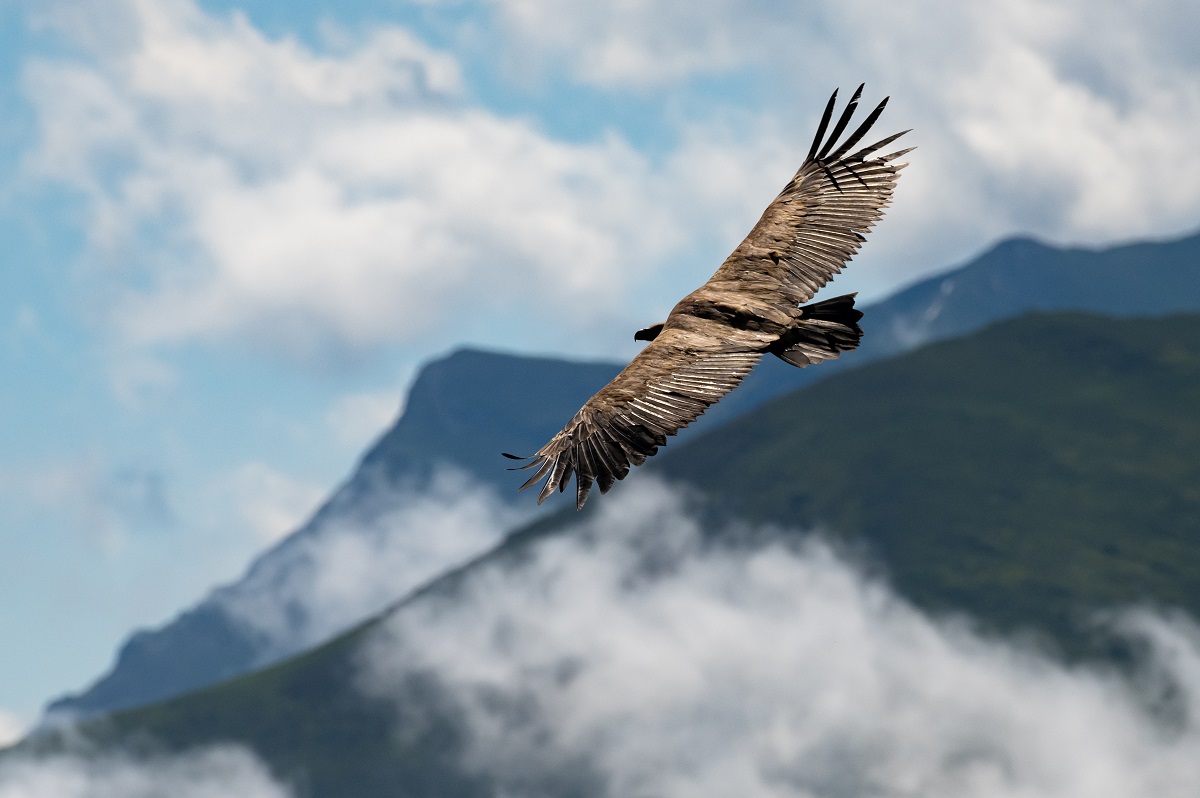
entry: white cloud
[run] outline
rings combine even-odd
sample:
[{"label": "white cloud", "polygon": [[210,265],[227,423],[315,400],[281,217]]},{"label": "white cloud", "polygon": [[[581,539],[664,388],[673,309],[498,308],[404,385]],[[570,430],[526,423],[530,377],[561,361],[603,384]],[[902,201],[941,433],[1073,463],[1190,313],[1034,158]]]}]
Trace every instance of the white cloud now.
[{"label": "white cloud", "polygon": [[181,756],[155,758],[143,761],[114,757],[95,758],[59,755],[47,757],[10,756],[0,763],[0,798],[156,798],[161,795],[176,798],[286,798],[293,793],[273,779],[266,767],[247,751],[230,746]]},{"label": "white cloud", "polygon": [[25,720],[14,714],[0,710],[0,749],[15,743],[23,737],[29,725]]},{"label": "white cloud", "polygon": [[326,421],[338,442],[359,451],[381,433],[399,417],[403,409],[401,390],[394,391],[362,392],[350,394],[340,397],[327,412]]},{"label": "white cloud", "polygon": [[[816,105],[832,87],[866,81],[869,89],[895,97],[885,127],[915,127],[910,143],[920,145],[881,235],[876,236],[848,280],[875,293],[907,277],[951,264],[1000,236],[1029,232],[1060,241],[1100,242],[1191,231],[1200,219],[1200,159],[1187,156],[1200,132],[1200,60],[1182,32],[1200,26],[1200,6],[1174,0],[1133,5],[1115,0],[1047,4],[1031,0],[1006,0],[956,5],[934,0],[888,6],[862,1],[754,5],[725,0],[706,4],[702,13],[678,0],[593,2],[586,11],[545,0],[523,0],[513,3],[489,3],[521,65],[540,64],[615,92],[678,84],[698,76],[741,72],[746,95],[762,103],[762,112],[782,122],[812,118]],[[783,139],[797,152],[809,133],[804,127]],[[720,114],[719,101],[704,106]]]},{"label": "white cloud", "polygon": [[[703,544],[697,525],[674,495],[642,479],[600,505],[597,516],[577,530],[543,543],[525,559],[485,567],[451,595],[433,596],[398,613],[364,660],[363,685],[373,695],[391,695],[406,674],[429,674],[444,686],[452,711],[462,710],[469,735],[463,764],[498,781],[498,792],[537,793],[536,784],[587,784],[598,795],[715,796],[950,796],[1115,798],[1134,795],[1189,796],[1200,789],[1200,630],[1190,621],[1142,612],[1123,615],[1125,632],[1146,642],[1150,663],[1133,681],[1110,670],[1069,667],[1010,642],[982,637],[961,621],[932,620],[821,544],[733,551]],[[1177,711],[1156,714],[1167,696]]]},{"label": "white cloud", "polygon": [[[652,157],[613,133],[582,144],[557,140],[528,117],[504,116],[476,104],[452,53],[431,48],[402,27],[380,27],[354,41],[343,35],[320,51],[291,39],[270,39],[240,16],[214,18],[187,1],[90,4],[47,17],[88,52],[86,59],[41,59],[27,64],[26,83],[43,129],[32,173],[74,186],[88,197],[92,295],[127,344],[233,340],[305,357],[399,341],[420,348],[511,329],[518,319],[580,331],[643,310],[648,285],[688,289],[716,263],[677,265],[693,254],[712,261],[738,240],[798,164],[827,91],[867,80],[869,98],[894,95],[880,133],[913,126],[910,144],[919,145],[892,209],[840,286],[874,296],[971,255],[998,237],[1018,233],[1090,243],[1185,232],[1200,218],[1200,160],[1186,157],[1200,129],[1200,60],[1179,32],[1200,25],[1200,6],[1168,0],[1144,6],[1003,0],[955,6],[929,0],[894,8],[860,2],[755,6],[721,0],[698,10],[677,0],[611,1],[580,8],[536,0],[477,4],[459,16],[490,14],[500,34],[481,45],[464,25],[459,46],[466,55],[516,63],[509,75],[566,75],[622,99],[630,93],[674,98],[644,123],[658,132]],[[735,88],[701,90],[691,78],[715,75]]]},{"label": "white cloud", "polygon": [[234,474],[232,492],[241,517],[264,543],[273,543],[294,530],[312,514],[327,493],[326,487],[294,478],[259,462],[241,465]]},{"label": "white cloud", "polygon": [[[319,54],[291,40],[268,40],[239,15],[223,20],[207,16],[186,0],[164,3],[128,2],[101,36],[73,11],[51,19],[93,49],[87,61],[44,58],[27,64],[25,84],[37,110],[43,135],[28,165],[34,174],[71,185],[89,196],[91,254],[109,319],[132,344],[247,336],[263,345],[303,354],[333,343],[353,346],[444,335],[446,313],[516,312],[542,299],[565,299],[573,308],[563,319],[586,317],[619,298],[640,269],[626,257],[638,252],[641,266],[680,240],[668,217],[646,194],[647,166],[643,158],[614,136],[591,144],[568,144],[548,138],[527,120],[499,116],[461,103],[456,60],[421,43],[402,28],[381,28],[340,54]],[[95,4],[88,13],[108,15],[107,4]]]},{"label": "white cloud", "polygon": [[527,506],[517,510],[503,504],[491,489],[481,487],[457,471],[445,470],[435,473],[428,486],[391,488],[383,478],[371,489],[338,498],[306,528],[261,558],[238,584],[216,590],[210,599],[251,630],[260,645],[259,662],[270,662],[314,645],[378,612],[427,581],[485,551],[531,512]]},{"label": "white cloud", "polygon": [[580,81],[612,88],[623,86],[650,88],[684,80],[698,74],[718,74],[742,65],[749,57],[747,45],[754,37],[770,39],[771,27],[787,16],[788,10],[725,0],[706,3],[702,10],[686,0],[657,0],[648,3],[625,0],[574,5],[536,0],[488,3],[514,44],[511,56],[520,68],[549,69],[564,61]]}]

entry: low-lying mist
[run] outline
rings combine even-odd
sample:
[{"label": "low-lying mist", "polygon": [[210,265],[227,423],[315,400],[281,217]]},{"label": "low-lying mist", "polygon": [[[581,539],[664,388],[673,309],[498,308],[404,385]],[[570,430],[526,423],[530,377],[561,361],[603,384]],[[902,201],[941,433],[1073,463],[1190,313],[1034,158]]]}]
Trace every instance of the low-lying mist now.
[{"label": "low-lying mist", "polygon": [[734,549],[704,543],[700,525],[676,493],[643,477],[601,503],[601,511],[570,534],[544,541],[520,562],[489,564],[457,591],[398,612],[362,658],[361,687],[372,695],[401,697],[416,673],[439,684],[440,700],[466,729],[462,767],[493,780],[497,795],[715,796],[1022,796],[1193,796],[1200,793],[1200,633],[1189,619],[1142,610],[1118,612],[1107,621],[1112,634],[1136,639],[1147,655],[1132,677],[1100,665],[1068,666],[1019,642],[982,636],[964,619],[930,618],[815,537],[803,545]]},{"label": "low-lying mist", "polygon": [[214,601],[253,633],[261,647],[260,662],[270,662],[311,647],[378,612],[421,584],[493,547],[507,531],[531,513],[527,507],[502,503],[493,489],[480,485],[459,471],[443,467],[421,488],[379,486],[344,509],[336,507],[260,561],[240,583],[214,592]]},{"label": "low-lying mist", "polygon": [[[1110,611],[1102,622],[1110,634],[1133,641],[1141,659],[1126,671],[1106,664],[1069,665],[1019,639],[982,634],[964,617],[931,617],[895,594],[885,581],[816,536],[789,534],[708,535],[683,494],[643,475],[597,503],[598,511],[563,534],[541,538],[511,556],[487,559],[446,589],[429,591],[385,619],[344,677],[371,699],[394,703],[398,720],[388,745],[403,753],[408,740],[445,740],[430,781],[483,786],[485,795],[534,798],[764,796],[771,798],[1042,798],[1193,797],[1200,792],[1200,628],[1180,614],[1139,608]],[[91,751],[85,745],[74,754],[40,758],[12,754],[0,761],[0,798],[300,797],[253,752],[233,746],[144,759]],[[374,595],[375,581],[357,584],[363,575],[406,566],[371,547],[343,561],[377,560],[371,568],[325,563],[316,595],[338,607],[338,595]],[[469,531],[486,528],[488,500],[460,507],[447,493],[429,529],[465,551],[481,543]]]},{"label": "low-lying mist", "polygon": [[266,767],[246,750],[235,747],[221,747],[185,755],[136,760],[119,756],[90,757],[79,755],[8,759],[0,764],[0,798],[291,798],[292,793],[273,778]]}]

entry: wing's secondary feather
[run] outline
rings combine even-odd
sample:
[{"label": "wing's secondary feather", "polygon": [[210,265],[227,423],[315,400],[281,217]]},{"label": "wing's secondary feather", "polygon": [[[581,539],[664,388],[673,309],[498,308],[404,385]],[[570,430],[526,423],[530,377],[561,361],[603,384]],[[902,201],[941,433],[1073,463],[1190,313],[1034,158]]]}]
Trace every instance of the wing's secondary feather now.
[{"label": "wing's secondary feather", "polygon": [[[886,98],[843,140],[864,88],[860,85],[830,131],[838,92],[826,106],[806,160],[749,233],[708,282],[675,307],[655,339],[615,378],[584,405],[570,422],[519,469],[535,469],[521,490],[545,480],[537,498],[540,503],[576,479],[576,505],[581,509],[595,483],[605,492],[664,445],[668,437],[697,419],[706,409],[736,387],[774,342],[782,342],[781,357],[796,366],[819,362],[857,344],[858,336],[842,341],[842,326],[813,324],[800,335],[794,327],[798,305],[805,303],[846,266],[889,203],[907,150],[871,157],[904,133],[894,134],[851,152],[867,135],[887,104]],[[820,303],[810,309],[850,298],[845,297]]]},{"label": "wing's secondary feather", "polygon": [[538,497],[539,504],[556,491],[562,491],[575,474],[577,508],[583,506],[594,482],[604,494],[634,466],[641,464],[667,442],[667,438],[694,421],[710,406],[738,385],[758,361],[763,352],[749,349],[731,350],[723,346],[704,351],[691,350],[678,345],[685,334],[669,329],[648,345],[620,374],[581,408],[574,418],[521,468],[535,469],[533,476],[522,486],[522,490],[546,479]]}]

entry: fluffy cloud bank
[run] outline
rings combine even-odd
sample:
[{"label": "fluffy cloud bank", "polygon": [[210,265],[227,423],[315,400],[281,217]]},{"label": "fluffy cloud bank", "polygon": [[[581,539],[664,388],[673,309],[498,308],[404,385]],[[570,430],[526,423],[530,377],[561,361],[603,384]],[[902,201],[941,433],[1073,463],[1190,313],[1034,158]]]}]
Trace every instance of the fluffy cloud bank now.
[{"label": "fluffy cloud bank", "polygon": [[1060,241],[1101,242],[1190,231],[1200,223],[1200,160],[1184,156],[1200,132],[1200,59],[1189,35],[1200,23],[1200,7],[1180,0],[1163,0],[1135,5],[1112,0],[1045,3],[1038,0],[1000,0],[958,5],[932,0],[885,7],[865,0],[752,4],[726,0],[705,3],[703,14],[682,0],[605,0],[580,9],[548,0],[485,2],[506,34],[519,69],[559,70],[610,92],[650,92],[735,74],[740,87],[772,120],[794,122],[834,86],[867,81],[868,87],[896,98],[889,115],[903,127],[915,127],[911,143],[920,144],[888,222],[886,239],[867,248],[875,285],[947,265],[998,236],[1029,232]]},{"label": "fluffy cloud bank", "polygon": [[363,686],[374,695],[390,695],[412,674],[433,674],[469,731],[463,766],[496,779],[498,793],[607,795],[706,796],[1021,796],[1186,796],[1200,791],[1200,631],[1189,621],[1144,613],[1123,615],[1122,632],[1143,642],[1150,655],[1134,680],[1098,668],[1068,667],[1007,641],[983,638],[961,622],[930,619],[821,544],[734,551],[706,546],[678,497],[641,479],[603,503],[597,517],[568,536],[549,541],[518,563],[491,565],[455,595],[420,603],[393,617],[388,633],[364,659]]},{"label": "fluffy cloud bank", "polygon": [[617,137],[586,145],[555,141],[525,119],[504,117],[464,103],[457,61],[398,27],[378,28],[360,41],[319,53],[291,39],[268,39],[242,16],[212,18],[187,0],[129,3],[91,4],[44,16],[87,53],[84,59],[41,58],[28,63],[24,82],[38,113],[41,141],[28,162],[33,174],[70,185],[88,197],[91,274],[104,290],[105,316],[133,344],[242,337],[300,354],[332,345],[358,347],[386,341],[417,341],[443,314],[506,305],[514,313],[531,298],[570,301],[573,317],[619,298],[636,272],[626,257],[639,252],[643,265],[678,239],[669,219],[646,194],[647,164]]},{"label": "fluffy cloud bank", "polygon": [[[188,0],[53,5],[41,18],[73,40],[83,58],[44,57],[28,62],[24,82],[41,124],[40,142],[28,161],[33,174],[70,185],[87,197],[89,256],[99,312],[132,344],[235,339],[301,356],[399,341],[425,347],[445,336],[449,315],[460,338],[489,338],[521,318],[580,329],[601,319],[623,318],[639,289],[673,271],[685,255],[718,258],[747,228],[804,152],[817,109],[831,87],[867,80],[873,95],[894,94],[887,129],[914,126],[915,160],[892,212],[846,283],[874,294],[963,258],[1002,235],[1031,232],[1058,241],[1101,241],[1184,232],[1200,220],[1200,160],[1185,157],[1200,129],[1200,61],[1185,34],[1200,24],[1196,5],[1165,0],[1144,6],[1002,0],[954,7],[932,0],[889,9],[862,2],[747,5],[724,0],[697,9],[677,0],[605,1],[584,8],[536,0],[458,4],[456,15],[491,25],[500,35],[482,40],[459,22],[444,21],[451,49],[432,48],[409,28],[381,25],[357,37],[332,35],[324,48],[266,36],[241,15],[211,16]],[[551,81],[590,85],[612,98],[686,97],[687,112],[668,102],[637,125],[656,132],[645,152],[615,133],[578,143],[545,132],[532,94],[525,116],[495,112],[465,81],[461,65],[473,57],[494,66],[507,60],[512,84]],[[731,82],[732,90],[696,89],[710,76]],[[684,286],[707,276],[707,263],[690,265]],[[479,329],[463,329],[463,318],[480,318]]]},{"label": "fluffy cloud bank", "polygon": [[228,747],[181,756],[140,761],[120,758],[88,758],[72,756],[58,756],[41,758],[11,757],[0,763],[0,798],[157,798],[164,795],[173,798],[289,798],[292,793],[273,779],[262,763],[243,749]]},{"label": "fluffy cloud bank", "polygon": [[0,710],[0,748],[10,745],[18,741],[23,735],[26,730],[28,724],[19,717],[11,713]]}]

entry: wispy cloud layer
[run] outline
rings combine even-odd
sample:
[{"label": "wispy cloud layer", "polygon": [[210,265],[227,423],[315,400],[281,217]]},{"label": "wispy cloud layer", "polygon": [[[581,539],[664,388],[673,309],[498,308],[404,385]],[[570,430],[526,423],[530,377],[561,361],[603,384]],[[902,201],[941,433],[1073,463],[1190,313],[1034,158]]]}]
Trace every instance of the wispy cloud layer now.
[{"label": "wispy cloud layer", "polygon": [[260,462],[241,465],[233,476],[233,494],[242,519],[264,544],[273,543],[295,530],[314,512],[326,495],[324,486],[306,483],[283,474]]},{"label": "wispy cloud layer", "polygon": [[[4,326],[7,348],[47,375],[38,393],[16,379],[13,397],[41,408],[42,440],[1,468],[13,512],[45,522],[15,528],[86,528],[111,552],[135,529],[179,531],[178,542],[158,536],[153,578],[189,586],[230,575],[252,539],[275,539],[315,501],[311,482],[334,479],[332,471],[304,464],[347,457],[320,440],[363,441],[387,418],[386,375],[354,385],[357,396],[305,406],[312,390],[257,367],[281,359],[323,378],[330,363],[405,371],[417,357],[464,342],[610,358],[716,266],[798,164],[828,90],[868,81],[867,100],[891,93],[886,131],[912,126],[915,151],[892,208],[838,288],[875,294],[963,258],[1002,235],[1028,231],[1054,240],[1095,242],[1184,231],[1200,220],[1200,160],[1190,156],[1200,131],[1199,4],[1170,0],[1141,4],[999,0],[955,6],[924,0],[893,8],[861,2],[767,3],[599,0],[585,7],[537,0],[424,2],[421,12],[376,5],[369,22],[310,37],[265,32],[248,16],[188,0],[18,1],[40,28],[11,53],[29,106],[15,109],[28,151],[6,201],[14,208],[53,185],[47,228],[17,223],[60,244],[43,261],[14,249],[18,269],[43,270],[54,290],[18,288]],[[266,432],[254,409],[273,406],[287,425],[307,425],[303,451]],[[333,31],[341,11],[323,28],[303,2],[280,16],[274,30]],[[68,440],[99,440],[100,456],[74,451]],[[97,358],[108,382],[79,380]],[[82,408],[68,424],[51,396]],[[121,571],[113,595],[146,578]],[[183,602],[172,600],[138,619],[161,618]],[[202,422],[214,413],[232,416],[226,431]],[[89,401],[108,388],[118,408]],[[187,578],[158,563],[187,562]],[[69,281],[60,266],[81,254]],[[222,563],[208,571],[194,563],[207,556]]]},{"label": "wispy cloud layer", "polygon": [[127,758],[68,756],[39,757],[11,756],[0,763],[0,798],[157,798],[164,795],[173,798],[287,798],[293,793],[273,779],[263,764],[244,749],[226,747],[185,755],[141,761]]},{"label": "wispy cloud layer", "polygon": [[974,239],[1028,231],[1060,240],[1107,240],[1177,232],[1200,223],[1199,160],[1182,156],[1200,129],[1200,59],[1179,33],[1200,24],[1200,9],[1174,0],[1133,6],[1119,2],[1046,4],[1030,0],[1002,0],[954,7],[935,0],[885,8],[866,2],[746,5],[736,2],[709,3],[702,15],[678,0],[594,3],[586,14],[543,0],[494,5],[515,47],[569,68],[579,80],[614,89],[642,88],[744,69],[772,113],[788,118],[796,97],[814,98],[832,86],[862,80],[897,97],[893,112],[917,130],[914,141],[922,146],[895,211],[905,222],[891,226],[912,255],[942,254],[926,240],[934,236]]},{"label": "wispy cloud layer", "polygon": [[[317,53],[292,40],[268,40],[242,17],[210,18],[186,0],[165,3],[128,2],[102,36],[74,11],[49,18],[92,50],[87,61],[42,59],[29,63],[25,81],[39,114],[42,138],[29,163],[35,174],[72,185],[89,197],[89,232],[95,277],[109,289],[109,320],[134,344],[249,336],[252,342],[302,355],[332,343],[355,348],[381,342],[419,340],[443,315],[538,299],[569,299],[577,316],[595,301],[614,302],[627,286],[626,255],[653,256],[676,241],[671,225],[646,226],[664,213],[644,196],[648,177],[645,160],[616,137],[586,145],[554,141],[525,119],[507,118],[461,102],[457,60],[430,48],[400,27],[381,28],[339,53]],[[98,3],[91,15],[109,15]]]},{"label": "wispy cloud layer", "polygon": [[142,530],[170,528],[175,522],[175,511],[171,503],[164,474],[155,469],[115,465],[96,453],[89,453],[72,458],[27,465],[23,467],[0,464],[0,498],[26,503],[49,515],[57,517],[104,553],[114,553],[126,544],[131,533]]},{"label": "wispy cloud layer", "polygon": [[0,710],[0,748],[10,745],[18,741],[24,734],[27,728],[28,724],[16,715]]},{"label": "wispy cloud layer", "polygon": [[[737,551],[706,547],[678,497],[643,480],[602,505],[600,514],[572,534],[546,542],[521,562],[490,566],[460,592],[401,611],[365,661],[364,689],[385,697],[411,673],[432,674],[466,722],[470,740],[463,765],[496,779],[500,793],[537,793],[540,785],[576,786],[583,794],[693,796],[1065,796],[1193,795],[1199,788],[1200,631],[1191,622],[1141,612],[1123,616],[1123,632],[1146,643],[1148,663],[1133,682],[1105,670],[1063,665],[1013,643],[981,637],[963,622],[930,619],[820,543]],[[1176,711],[1158,715],[1150,708],[1167,695]]]},{"label": "wispy cloud layer", "polygon": [[[1095,243],[1188,231],[1200,223],[1199,160],[1183,156],[1200,131],[1200,60],[1184,33],[1200,24],[1196,5],[1172,0],[1133,5],[1112,0],[1047,4],[1033,0],[999,0],[956,6],[933,0],[888,7],[864,1],[748,4],[727,0],[706,3],[702,12],[679,0],[593,2],[584,10],[544,0],[482,3],[503,30],[514,75],[562,75],[615,94],[693,91],[709,80],[733,80],[747,99],[741,115],[743,129],[762,129],[764,118],[778,124],[776,136],[794,152],[805,144],[808,128],[794,129],[831,88],[866,81],[869,88],[896,97],[889,116],[916,130],[911,140],[920,145],[883,234],[874,238],[860,266],[847,278],[875,291],[962,258],[1000,236],[1030,232],[1056,241]],[[704,104],[713,117],[728,112],[718,98]]]},{"label": "wispy cloud layer", "polygon": [[[535,0],[475,4],[500,30],[481,57],[478,41],[463,33],[461,51],[433,49],[407,28],[382,26],[319,50],[293,39],[269,39],[242,16],[211,17],[187,0],[126,3],[81,5],[43,15],[88,55],[82,59],[42,58],[28,63],[25,81],[43,132],[30,164],[35,174],[72,185],[88,197],[92,265],[123,340],[137,344],[237,339],[296,355],[389,342],[427,342],[431,327],[444,336],[447,314],[529,314],[543,322],[575,326],[618,315],[633,293],[716,227],[734,222],[724,241],[734,242],[796,166],[818,106],[832,87],[862,81],[897,98],[887,126],[914,126],[920,150],[886,226],[848,280],[873,293],[942,266],[1005,234],[1030,232],[1058,240],[1100,241],[1181,232],[1200,220],[1200,160],[1185,157],[1200,128],[1200,62],[1178,33],[1200,24],[1195,6],[1166,0],[1147,6],[1006,0],[952,7],[930,0],[891,9],[861,2],[754,6],[722,0],[697,10],[677,0],[596,3],[584,8]],[[612,132],[583,143],[556,139],[532,118],[494,112],[465,85],[461,62],[468,55],[511,62],[514,83],[567,79],[609,93],[687,96],[702,78],[731,80],[743,89],[703,94],[704,114],[667,109],[646,123],[660,132],[653,158]]]},{"label": "wispy cloud layer", "polygon": [[384,478],[370,490],[339,498],[307,527],[258,561],[241,582],[215,591],[210,600],[252,632],[260,651],[258,661],[269,662],[312,646],[378,612],[421,584],[487,550],[530,512],[526,509],[517,510],[502,503],[491,489],[481,487],[460,473],[448,468],[435,474],[427,487],[389,486]]}]

